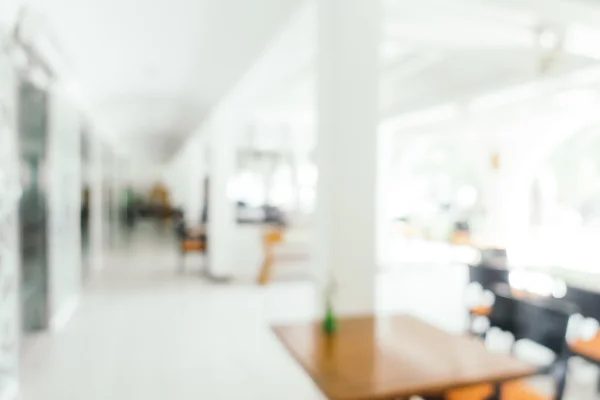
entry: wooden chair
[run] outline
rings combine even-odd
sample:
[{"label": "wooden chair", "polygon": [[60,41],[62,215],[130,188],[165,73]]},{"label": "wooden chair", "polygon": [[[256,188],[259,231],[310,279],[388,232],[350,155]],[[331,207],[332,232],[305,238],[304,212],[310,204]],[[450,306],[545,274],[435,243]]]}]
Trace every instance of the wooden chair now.
[{"label": "wooden chair", "polygon": [[[551,365],[539,369],[540,375],[551,375],[555,385],[555,393],[551,400],[559,400],[563,399],[567,370],[568,351],[565,337],[570,316],[577,310],[573,305],[567,302],[561,303],[546,303],[521,300],[509,295],[495,292],[496,298],[489,317],[491,326],[513,334],[515,342],[524,339],[532,341],[552,351],[556,357]],[[502,400],[548,400],[548,398],[529,387],[525,381],[512,381],[503,384],[496,388],[491,385],[484,385],[456,390],[446,394],[446,400],[482,400],[491,398],[495,395]]]},{"label": "wooden chair", "polygon": [[270,281],[274,270],[275,262],[275,247],[279,244],[283,242],[284,235],[283,228],[271,228],[264,231],[263,238],[264,259],[260,271],[258,281],[259,285],[267,285]]},{"label": "wooden chair", "polygon": [[303,263],[309,260],[309,247],[310,239],[306,236],[309,231],[301,226],[296,226],[292,228],[279,226],[273,226],[268,228],[264,231],[262,239],[264,252],[264,259],[259,273],[258,282],[261,285],[267,285],[271,280],[276,268],[285,263]]},{"label": "wooden chair", "polygon": [[196,252],[205,254],[207,250],[207,237],[204,228],[192,229],[188,228],[182,218],[176,226],[176,233],[179,244],[179,251],[181,259],[180,262],[180,271],[183,271],[185,267],[185,258],[187,254]]}]

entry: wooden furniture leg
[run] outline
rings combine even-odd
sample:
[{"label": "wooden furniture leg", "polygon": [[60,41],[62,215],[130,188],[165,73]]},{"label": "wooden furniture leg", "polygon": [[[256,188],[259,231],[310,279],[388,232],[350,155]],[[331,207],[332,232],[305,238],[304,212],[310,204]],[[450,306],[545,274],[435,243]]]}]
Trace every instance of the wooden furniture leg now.
[{"label": "wooden furniture leg", "polygon": [[258,282],[260,285],[264,285],[268,284],[271,278],[272,273],[274,266],[274,261],[272,256],[270,250],[268,250],[262,265],[259,276]]}]

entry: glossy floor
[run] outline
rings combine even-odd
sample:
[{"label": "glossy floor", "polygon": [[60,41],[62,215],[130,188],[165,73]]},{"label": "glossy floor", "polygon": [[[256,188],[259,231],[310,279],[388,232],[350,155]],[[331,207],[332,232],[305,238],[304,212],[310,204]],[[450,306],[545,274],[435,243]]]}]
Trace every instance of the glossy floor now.
[{"label": "glossy floor", "polygon": [[[104,261],[105,269],[84,291],[79,307],[72,319],[61,331],[39,337],[29,344],[22,367],[23,400],[165,400],[224,400],[245,399],[268,400],[321,400],[322,396],[306,376],[285,352],[269,330],[269,323],[311,318],[315,309],[312,299],[313,287],[307,282],[281,282],[264,289],[247,284],[212,285],[199,278],[198,268],[183,275],[176,274],[177,259],[172,241],[163,235],[143,231],[136,234],[127,246],[108,252]],[[464,267],[421,265],[411,268],[390,269],[379,277],[378,304],[383,311],[410,311],[446,329],[458,331],[464,328],[462,293],[466,272]],[[594,398],[594,386],[597,370],[576,361],[569,382],[569,400],[589,400]]]}]

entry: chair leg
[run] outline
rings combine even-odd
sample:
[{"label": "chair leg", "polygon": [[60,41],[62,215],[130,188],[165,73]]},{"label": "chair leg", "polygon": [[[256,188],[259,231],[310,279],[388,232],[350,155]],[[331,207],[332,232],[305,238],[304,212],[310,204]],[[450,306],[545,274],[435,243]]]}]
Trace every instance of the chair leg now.
[{"label": "chair leg", "polygon": [[567,375],[568,369],[568,358],[565,358],[557,363],[556,368],[554,372],[555,380],[556,378],[556,383],[555,400],[561,400],[563,399],[566,386]]},{"label": "chair leg", "polygon": [[564,396],[566,385],[566,374],[562,379],[562,380],[558,382],[556,391],[555,400],[562,400]]},{"label": "chair leg", "polygon": [[485,400],[501,400],[502,398],[502,384],[496,384],[494,388],[494,394],[489,398]]},{"label": "chair leg", "polygon": [[267,285],[269,282],[271,277],[274,264],[274,261],[270,253],[266,253],[259,275],[258,281],[259,285]]}]

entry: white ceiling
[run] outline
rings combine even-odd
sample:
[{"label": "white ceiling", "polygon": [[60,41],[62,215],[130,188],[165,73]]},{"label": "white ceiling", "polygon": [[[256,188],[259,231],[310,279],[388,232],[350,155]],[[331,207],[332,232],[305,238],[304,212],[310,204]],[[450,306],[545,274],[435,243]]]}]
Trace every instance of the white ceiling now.
[{"label": "white ceiling", "polygon": [[[382,117],[387,118],[447,103],[465,103],[477,97],[513,86],[520,85],[550,76],[558,76],[598,64],[600,52],[597,46],[600,40],[600,8],[588,2],[573,0],[453,0],[421,0],[417,2],[398,0],[384,0],[383,36],[381,46],[382,64],[380,100]],[[264,115],[268,109],[275,115],[308,115],[305,119],[311,119],[315,101],[315,59],[303,60],[304,66],[258,97],[258,114]],[[560,50],[554,54],[541,48],[538,33],[541,27],[549,27],[564,37]],[[305,46],[314,49],[316,44],[313,25],[306,24]]]},{"label": "white ceiling", "polygon": [[[256,60],[266,84],[250,85],[244,80],[244,96],[255,105],[257,115],[284,118],[291,115],[305,121],[311,119],[314,110],[315,84],[314,56],[316,47],[315,0],[28,0],[47,18],[56,38],[71,61],[78,85],[97,128],[135,157],[157,160],[166,160],[217,104],[226,96]],[[381,113],[386,118],[449,103],[467,103],[477,97],[551,76],[559,76],[597,64],[600,59],[600,8],[585,0],[384,0],[384,18],[382,42]],[[536,34],[542,25],[565,33],[561,50],[549,57],[552,61],[541,71],[546,52],[541,51]],[[288,25],[287,19],[301,2],[303,17]],[[286,30],[264,55],[259,57],[278,31],[287,25]]]},{"label": "white ceiling", "polygon": [[75,74],[78,91],[87,104],[93,121],[103,133],[133,156],[159,160],[168,158],[182,141],[235,84],[267,45],[270,38],[279,30],[300,0],[29,0],[28,3],[43,15],[71,65],[68,72]]}]

